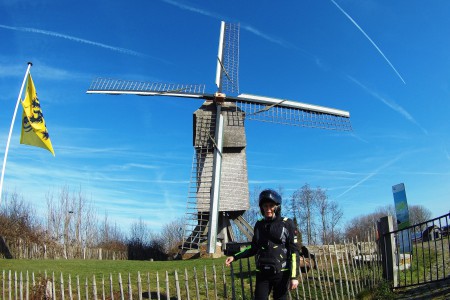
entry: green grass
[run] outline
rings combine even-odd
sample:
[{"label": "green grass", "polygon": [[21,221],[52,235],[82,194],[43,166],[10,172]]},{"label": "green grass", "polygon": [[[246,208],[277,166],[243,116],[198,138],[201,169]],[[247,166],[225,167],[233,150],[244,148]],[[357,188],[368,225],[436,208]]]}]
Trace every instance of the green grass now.
[{"label": "green grass", "polygon": [[[176,295],[175,276],[176,270],[182,295],[185,295],[185,268],[188,273],[190,293],[196,293],[196,288],[194,278],[194,268],[198,279],[199,292],[203,299],[206,294],[206,288],[211,296],[214,289],[213,265],[216,269],[216,275],[217,289],[220,295],[223,295],[223,273],[222,268],[225,258],[218,259],[203,259],[179,261],[130,261],[118,260],[114,261],[82,260],[0,260],[0,270],[5,271],[4,275],[0,274],[1,278],[7,280],[10,270],[12,281],[16,273],[18,279],[21,272],[25,281],[27,271],[31,282],[33,272],[37,282],[43,280],[45,273],[49,279],[54,276],[56,285],[59,289],[61,273],[62,274],[66,290],[70,274],[72,291],[75,287],[78,276],[84,294],[84,285],[87,279],[88,285],[92,287],[94,275],[98,293],[102,290],[101,283],[104,278],[106,294],[109,294],[109,279],[112,274],[114,291],[119,291],[118,277],[120,273],[125,293],[128,289],[127,284],[129,275],[133,293],[137,295],[138,272],[141,277],[143,291],[147,291],[147,279],[150,278],[151,292],[156,291],[156,276],[158,272],[160,292],[166,294],[166,270],[169,278],[169,289],[171,297]],[[227,290],[231,291],[231,287],[228,268],[225,268]],[[206,267],[207,284],[205,282],[204,271]]]},{"label": "green grass", "polygon": [[176,261],[148,261],[112,260],[37,260],[15,259],[6,259],[0,260],[0,270],[10,270],[20,272],[25,272],[44,273],[46,270],[49,275],[53,272],[60,275],[60,273],[78,275],[82,277],[95,275],[97,277],[105,276],[111,274],[115,275],[119,273],[123,275],[130,273],[135,274],[139,272],[142,274],[159,272],[161,276],[166,271],[172,273],[176,270],[180,273],[184,274],[184,269],[192,270],[196,267],[197,271],[202,270],[205,266],[211,270],[213,265],[221,269],[225,259],[207,259]]},{"label": "green grass", "polygon": [[[102,280],[104,279],[106,296],[109,296],[109,279],[111,273],[113,280],[113,288],[116,293],[120,290],[118,280],[120,272],[122,280],[124,294],[128,293],[127,281],[130,276],[134,299],[137,295],[138,272],[140,276],[144,293],[148,290],[147,281],[150,277],[150,288],[153,293],[151,298],[154,299],[156,288],[156,274],[158,273],[161,294],[166,294],[166,270],[169,277],[169,290],[171,298],[176,296],[174,272],[177,271],[182,298],[186,300],[185,275],[185,268],[188,273],[188,279],[189,291],[191,299],[196,299],[197,288],[195,282],[194,267],[196,270],[196,274],[200,299],[206,299],[206,289],[210,299],[214,299],[214,288],[213,265],[216,270],[216,287],[219,298],[224,299],[223,270],[225,271],[226,289],[229,298],[231,294],[231,283],[230,268],[224,267],[225,257],[215,259],[209,258],[180,261],[157,261],[87,260],[0,260],[0,278],[8,278],[10,270],[14,282],[14,275],[22,273],[24,279],[28,271],[30,278],[33,272],[37,282],[42,282],[45,273],[48,279],[54,277],[55,286],[60,290],[60,277],[62,272],[67,296],[68,280],[70,274],[72,291],[75,291],[76,284],[78,276],[82,298],[84,298],[86,279],[92,291],[93,279],[95,275],[97,295],[102,295]],[[308,298],[315,298],[317,293],[318,299],[326,299],[324,293],[330,292],[335,293],[334,288],[338,289],[339,298],[341,294],[340,282],[327,277],[322,269],[320,275],[322,282],[318,282],[319,275],[315,270],[303,275],[304,292],[301,288],[292,295],[294,300],[297,292],[302,299],[303,293]],[[243,279],[245,298],[250,299],[250,280],[248,276],[252,276],[252,283],[253,289],[255,282],[255,271],[248,273],[248,261],[244,259],[233,263],[236,299],[242,299],[241,294],[240,262],[242,262]],[[365,278],[370,282],[373,270],[358,271],[359,281]],[[254,259],[250,258],[250,268],[254,271]],[[355,278],[348,273],[349,279],[355,283]],[[334,268],[336,279],[338,269],[335,264]],[[345,295],[346,284],[344,279],[343,286]],[[206,268],[207,284],[204,275]],[[4,276],[2,270],[6,271]]]},{"label": "green grass", "polygon": [[401,285],[415,284],[437,279],[443,279],[444,271],[445,268],[445,275],[450,273],[449,257],[448,248],[448,237],[440,240],[413,244],[413,247],[411,265],[409,269],[399,271],[398,276],[400,286]]}]

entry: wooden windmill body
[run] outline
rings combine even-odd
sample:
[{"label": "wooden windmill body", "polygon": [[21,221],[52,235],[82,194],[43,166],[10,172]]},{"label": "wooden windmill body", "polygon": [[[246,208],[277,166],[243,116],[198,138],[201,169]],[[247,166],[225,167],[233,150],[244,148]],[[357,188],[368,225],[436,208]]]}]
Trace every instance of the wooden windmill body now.
[{"label": "wooden windmill body", "polygon": [[298,126],[349,131],[351,127],[349,119],[350,114],[346,111],[282,99],[245,94],[233,95],[238,92],[239,25],[222,22],[219,43],[216,78],[217,92],[212,95],[204,92],[204,85],[188,85],[155,83],[98,78],[93,81],[87,93],[114,94],[128,94],[150,96],[171,96],[206,100],[194,114],[193,121],[193,139],[194,153],[184,229],[184,239],[180,248],[184,251],[198,252],[204,245],[208,254],[221,253],[224,249],[226,243],[235,239],[232,228],[232,222],[250,240],[253,234],[252,227],[241,217],[250,206],[247,172],[245,121],[254,120]]}]

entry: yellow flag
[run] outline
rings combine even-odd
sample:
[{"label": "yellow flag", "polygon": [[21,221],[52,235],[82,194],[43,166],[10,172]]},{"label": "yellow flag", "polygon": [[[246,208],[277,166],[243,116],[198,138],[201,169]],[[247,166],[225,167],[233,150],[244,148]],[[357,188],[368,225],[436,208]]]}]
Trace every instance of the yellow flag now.
[{"label": "yellow flag", "polygon": [[20,143],[43,148],[48,150],[55,156],[51,141],[47,129],[44,118],[33,81],[30,74],[28,74],[27,86],[24,100],[21,102],[23,107],[22,122],[22,127]]}]

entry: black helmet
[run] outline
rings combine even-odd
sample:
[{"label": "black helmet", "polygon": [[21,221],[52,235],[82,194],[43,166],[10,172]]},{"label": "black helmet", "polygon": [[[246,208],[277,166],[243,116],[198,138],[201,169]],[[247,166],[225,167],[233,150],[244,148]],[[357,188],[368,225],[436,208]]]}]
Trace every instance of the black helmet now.
[{"label": "black helmet", "polygon": [[276,204],[278,208],[277,208],[275,212],[278,216],[280,214],[281,210],[282,199],[279,193],[271,189],[265,189],[260,193],[259,198],[259,204],[260,210],[262,215],[264,215],[264,212],[262,208],[262,204],[265,202],[272,202]]}]

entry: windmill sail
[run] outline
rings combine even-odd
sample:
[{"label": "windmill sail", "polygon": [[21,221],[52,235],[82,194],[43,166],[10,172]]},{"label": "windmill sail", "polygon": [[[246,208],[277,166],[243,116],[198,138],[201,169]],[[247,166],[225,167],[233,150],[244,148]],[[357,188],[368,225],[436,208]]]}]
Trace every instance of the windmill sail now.
[{"label": "windmill sail", "polygon": [[246,119],[283,124],[288,125],[346,131],[352,131],[349,112],[332,108],[302,103],[294,101],[246,94],[242,94],[234,99],[238,108],[246,113]]},{"label": "windmill sail", "polygon": [[216,85],[220,93],[239,93],[239,80],[238,76],[239,64],[239,24],[226,23],[222,21],[221,24],[221,32],[219,40],[219,45],[217,61],[216,76]]},{"label": "windmill sail", "polygon": [[177,97],[200,98],[211,98],[214,96],[205,94],[205,84],[183,84],[165,83],[149,82],[103,78],[100,77],[93,80],[87,92],[93,94],[127,94],[147,96],[168,96]]}]

